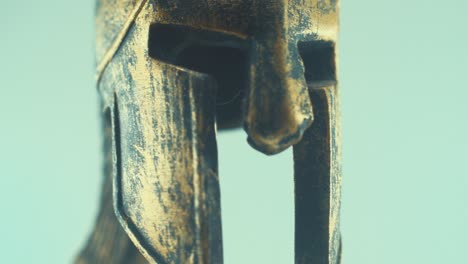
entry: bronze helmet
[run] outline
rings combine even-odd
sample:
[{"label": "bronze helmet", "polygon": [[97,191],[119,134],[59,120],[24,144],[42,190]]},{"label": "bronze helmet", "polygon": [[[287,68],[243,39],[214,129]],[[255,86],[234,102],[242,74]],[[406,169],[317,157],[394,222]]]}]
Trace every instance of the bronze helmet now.
[{"label": "bronze helmet", "polygon": [[[145,263],[140,253],[151,263],[191,263],[195,264],[222,263],[221,217],[217,165],[216,130],[244,127],[252,147],[268,155],[279,153],[290,146],[294,147],[296,226],[295,241],[296,263],[338,264],[340,257],[339,215],[341,180],[338,97],[336,70],[336,57],[338,26],[338,1],[331,0],[97,0],[97,85],[102,101],[108,163],[101,212],[94,232],[77,263]],[[118,219],[125,233],[117,226],[109,209],[111,199]]]}]

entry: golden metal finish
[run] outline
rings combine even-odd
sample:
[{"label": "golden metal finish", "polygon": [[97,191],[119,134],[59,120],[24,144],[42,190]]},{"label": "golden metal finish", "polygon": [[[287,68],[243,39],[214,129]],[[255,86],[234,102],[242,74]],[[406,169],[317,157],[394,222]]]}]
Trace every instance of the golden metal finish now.
[{"label": "golden metal finish", "polygon": [[[236,128],[243,124],[251,146],[268,155],[276,154],[293,145],[294,150],[296,195],[296,263],[339,264],[341,247],[339,220],[341,180],[338,88],[336,76],[336,46],[338,30],[338,4],[335,0],[97,0],[97,83],[104,111],[107,163],[101,210],[95,229],[86,247],[77,259],[77,263],[200,263],[222,263],[221,215],[217,166],[216,129]],[[111,200],[122,230],[111,212]]]}]

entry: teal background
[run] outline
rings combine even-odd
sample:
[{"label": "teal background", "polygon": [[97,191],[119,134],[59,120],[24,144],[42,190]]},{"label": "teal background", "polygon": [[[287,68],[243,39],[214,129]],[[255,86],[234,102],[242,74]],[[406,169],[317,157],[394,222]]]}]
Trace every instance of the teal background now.
[{"label": "teal background", "polygon": [[[341,38],[339,54],[342,95],[344,168],[342,223],[344,242],[344,264],[447,263],[467,263],[465,254],[468,243],[468,170],[467,166],[468,104],[468,0],[436,0],[393,1],[351,0],[342,2]],[[98,99],[94,84],[94,63],[93,1],[25,1],[1,1],[0,7],[0,263],[21,263],[57,264],[68,263],[83,244],[94,222],[101,179],[101,160]],[[248,147],[243,131],[220,134],[219,141],[225,252],[225,263],[293,263],[293,176],[290,150],[271,158],[258,153]]]}]

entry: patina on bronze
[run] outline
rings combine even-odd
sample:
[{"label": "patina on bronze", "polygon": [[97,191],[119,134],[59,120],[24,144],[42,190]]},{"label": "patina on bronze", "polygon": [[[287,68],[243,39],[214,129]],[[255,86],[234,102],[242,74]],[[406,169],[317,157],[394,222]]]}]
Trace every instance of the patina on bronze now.
[{"label": "patina on bronze", "polygon": [[339,227],[340,187],[341,182],[339,108],[336,69],[336,56],[338,25],[338,4],[335,0],[97,0],[97,84],[101,97],[104,120],[106,164],[101,210],[94,231],[75,263],[200,263],[222,263],[221,216],[217,167],[216,129],[236,128],[243,124],[251,146],[269,156],[292,146],[294,150],[295,188],[295,263],[339,264],[341,245]]}]

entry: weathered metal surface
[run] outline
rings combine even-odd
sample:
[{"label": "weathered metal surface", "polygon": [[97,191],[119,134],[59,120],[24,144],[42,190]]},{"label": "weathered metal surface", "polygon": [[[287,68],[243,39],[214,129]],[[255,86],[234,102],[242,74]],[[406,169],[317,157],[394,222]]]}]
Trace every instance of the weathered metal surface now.
[{"label": "weathered metal surface", "polygon": [[112,153],[112,137],[111,114],[109,109],[103,116],[103,133],[105,137],[103,149],[105,154],[104,165],[104,175],[100,203],[101,205],[96,224],[92,233],[88,240],[85,248],[80,253],[76,260],[76,264],[104,263],[121,264],[143,264],[147,262],[135,247],[130,240],[115,216],[113,204],[112,181],[113,176]]},{"label": "weathered metal surface", "polygon": [[[294,145],[296,193],[296,263],[338,264],[340,255],[339,209],[341,175],[335,51],[338,31],[338,6],[336,0],[230,0],[158,0],[98,0],[97,11],[97,79],[104,109],[110,113],[112,137],[106,134],[113,146],[113,198],[116,215],[126,233],[149,263],[222,263],[221,219],[215,129],[239,127],[243,122],[250,145],[269,156]],[[89,244],[80,257],[77,263],[138,263],[142,258],[132,247],[119,228],[103,230],[110,218],[108,195],[110,187],[106,184],[102,211]],[[123,242],[99,240],[106,236]]]},{"label": "weathered metal surface", "polygon": [[332,82],[311,84],[310,93],[316,116],[314,123],[305,133],[301,142],[294,146],[295,186],[295,211],[296,215],[295,228],[296,264],[317,263],[338,264],[341,256],[341,240],[339,228],[339,216],[341,185],[340,147],[338,100],[336,88],[336,84]]},{"label": "weathered metal surface", "polygon": [[[219,187],[217,176],[217,158],[214,125],[214,102],[215,96],[214,83],[205,75],[186,72],[170,68],[164,74],[176,77],[148,85],[136,85],[130,90],[122,90],[117,93],[113,110],[114,116],[116,174],[114,184],[114,195],[116,212],[125,229],[145,256],[160,263],[220,263],[222,243],[220,225]],[[154,68],[147,72],[156,72]]]}]

